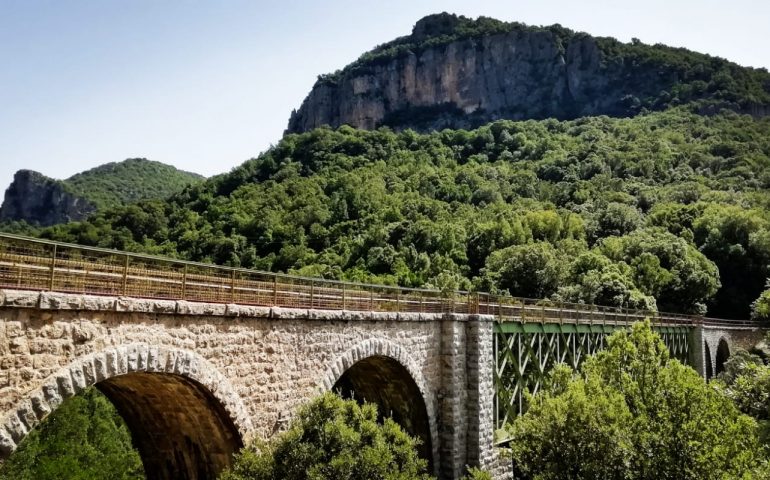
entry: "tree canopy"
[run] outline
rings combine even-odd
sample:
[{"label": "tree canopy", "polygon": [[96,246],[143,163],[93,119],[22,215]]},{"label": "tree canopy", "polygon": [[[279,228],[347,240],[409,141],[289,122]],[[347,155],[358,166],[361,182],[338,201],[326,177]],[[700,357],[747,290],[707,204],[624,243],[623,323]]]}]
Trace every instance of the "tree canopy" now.
[{"label": "tree canopy", "polygon": [[239,453],[232,468],[221,476],[221,480],[425,480],[432,478],[427,474],[427,461],[419,458],[416,447],[418,440],[408,435],[389,417],[379,424],[376,404],[359,405],[355,400],[345,400],[332,393],[326,393],[301,408],[289,429],[269,443],[257,443]]},{"label": "tree canopy", "polygon": [[628,119],[597,117],[568,121],[499,121],[475,130],[448,130],[427,134],[387,130],[363,131],[345,127],[288,135],[267,152],[224,174],[187,188],[165,201],[144,201],[99,212],[87,221],[58,226],[36,232],[44,237],[91,245],[167,255],[200,261],[329,278],[417,287],[480,289],[520,296],[549,296],[555,299],[631,307],[647,307],[733,318],[748,318],[750,303],[760,295],[770,264],[770,119],[758,120],[728,112],[706,117],[675,109]]},{"label": "tree canopy", "polygon": [[607,348],[588,359],[576,374],[564,365],[556,368],[546,389],[531,398],[529,410],[508,427],[514,461],[521,470],[535,480],[560,479],[691,479],[762,478],[767,473],[763,450],[758,439],[756,421],[741,412],[721,389],[707,384],[695,371],[670,358],[667,348],[647,323],[637,323],[629,330],[618,331],[607,339]]}]

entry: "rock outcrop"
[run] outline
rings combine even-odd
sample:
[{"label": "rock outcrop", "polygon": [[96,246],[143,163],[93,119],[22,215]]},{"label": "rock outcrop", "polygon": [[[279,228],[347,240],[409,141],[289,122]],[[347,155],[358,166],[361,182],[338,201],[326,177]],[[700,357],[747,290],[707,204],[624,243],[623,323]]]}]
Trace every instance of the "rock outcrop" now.
[{"label": "rock outcrop", "polygon": [[[325,124],[334,127],[346,124],[367,130],[387,125],[396,129],[411,128],[423,131],[445,128],[468,128],[499,119],[568,119],[592,115],[628,116],[639,113],[642,108],[659,109],[669,106],[672,91],[685,81],[709,82],[710,74],[690,65],[710,61],[708,56],[670,47],[645,45],[638,42],[623,44],[613,39],[596,38],[556,26],[543,28],[500,22],[490,19],[472,20],[447,14],[428,16],[419,21],[411,34],[379,47],[336,74],[321,76],[299,109],[292,113],[287,130],[291,133],[304,132]],[[478,23],[492,22],[491,33],[479,34]],[[750,113],[767,112],[767,105],[754,105]],[[699,94],[688,88],[685,94],[697,99]],[[717,59],[731,68],[743,68],[721,59]],[[682,57],[679,62],[665,63],[672,57]],[[462,33],[476,27],[475,34]],[[706,91],[700,97],[714,93]]]},{"label": "rock outcrop", "polygon": [[70,221],[81,220],[85,218],[96,209],[95,205],[87,200],[68,192],[62,182],[47,177],[38,172],[27,170],[18,170],[14,176],[14,180],[5,192],[4,202],[0,208],[0,221],[15,221],[22,220],[32,224],[47,226]]},{"label": "rock outcrop", "polygon": [[0,210],[0,222],[23,221],[32,225],[43,226],[82,220],[95,211],[148,199],[163,199],[202,179],[200,175],[183,171],[169,165],[141,158],[135,158],[117,162],[106,163],[63,180],[55,180],[35,171],[23,170],[16,172],[13,182],[6,191],[4,201]]}]

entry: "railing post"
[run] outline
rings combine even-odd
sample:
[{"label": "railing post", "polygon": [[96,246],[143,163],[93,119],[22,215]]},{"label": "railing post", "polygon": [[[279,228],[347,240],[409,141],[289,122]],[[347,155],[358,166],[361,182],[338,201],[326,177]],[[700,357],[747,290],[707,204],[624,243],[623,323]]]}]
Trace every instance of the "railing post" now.
[{"label": "railing post", "polygon": [[231,303],[235,303],[235,270],[233,270],[235,269],[231,270]]},{"label": "railing post", "polygon": [[396,293],[396,312],[400,312],[400,292],[401,294],[400,288],[399,288]]},{"label": "railing post", "polygon": [[424,292],[421,290],[420,289],[419,296],[419,312],[422,313],[423,313],[424,305]]},{"label": "railing post", "polygon": [[369,309],[370,311],[374,311],[374,287],[370,286],[369,288],[370,298],[369,305]]},{"label": "railing post", "polygon": [[315,282],[312,280],[311,279],[310,290],[310,307],[308,308],[313,309],[314,307],[314,286]]},{"label": "railing post", "polygon": [[277,275],[273,275],[273,306],[278,306],[278,294],[277,279]]},{"label": "railing post", "polygon": [[184,264],[183,274],[182,279],[182,299],[186,301],[186,287],[187,279],[188,265]]},{"label": "railing post", "polygon": [[130,256],[124,253],[124,266],[122,279],[122,283],[121,296],[127,296],[127,286],[128,272]]},{"label": "railing post", "polygon": [[346,290],[344,282],[342,285],[342,310],[345,310],[346,308]]},{"label": "railing post", "polygon": [[54,287],[55,275],[55,267],[57,252],[57,246],[55,243],[53,246],[51,261],[50,274],[49,291],[53,291]]}]

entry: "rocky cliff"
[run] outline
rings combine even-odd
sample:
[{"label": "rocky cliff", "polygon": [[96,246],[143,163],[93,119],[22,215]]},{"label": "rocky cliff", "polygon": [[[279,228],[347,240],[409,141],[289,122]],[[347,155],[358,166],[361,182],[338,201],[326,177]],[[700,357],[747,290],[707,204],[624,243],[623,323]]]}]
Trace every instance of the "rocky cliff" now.
[{"label": "rocky cliff", "polygon": [[23,220],[33,224],[47,226],[85,218],[96,209],[95,205],[87,200],[68,192],[63,183],[45,176],[38,172],[27,170],[18,170],[14,176],[14,180],[5,192],[4,202],[0,208],[0,221],[14,221]]},{"label": "rocky cliff", "polygon": [[366,129],[389,126],[399,129],[408,127],[423,130],[446,128],[467,128],[498,119],[560,118],[567,119],[591,115],[625,116],[687,102],[707,99],[718,105],[749,113],[766,113],[770,104],[770,76],[766,71],[747,69],[723,60],[681,49],[645,45],[636,40],[630,44],[570,31],[559,26],[535,27],[483,18],[472,20],[447,14],[428,16],[417,23],[411,35],[394,40],[365,54],[357,61],[334,74],[321,76],[299,109],[291,114],[287,132],[303,132],[322,125],[339,126],[345,124]]}]

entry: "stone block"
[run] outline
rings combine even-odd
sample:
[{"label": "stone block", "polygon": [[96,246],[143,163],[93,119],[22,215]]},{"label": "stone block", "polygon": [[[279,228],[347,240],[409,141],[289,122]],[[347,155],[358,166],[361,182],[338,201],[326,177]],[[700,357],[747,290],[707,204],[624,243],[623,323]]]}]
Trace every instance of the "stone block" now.
[{"label": "stone block", "polygon": [[16,443],[13,439],[11,434],[4,427],[0,427],[0,458],[7,458],[16,448]]},{"label": "stone block", "polygon": [[271,308],[271,318],[278,319],[294,320],[297,319],[308,319],[309,315],[307,309],[290,308],[276,307]]},{"label": "stone block", "polygon": [[41,292],[39,295],[39,308],[43,309],[62,310],[81,310],[83,303],[81,295],[52,292]]},{"label": "stone block", "polygon": [[269,318],[271,313],[271,307],[253,306],[232,304],[228,304],[226,310],[226,315],[228,316],[254,318]]},{"label": "stone block", "polygon": [[176,313],[180,315],[207,316],[224,316],[227,311],[227,304],[204,303],[200,302],[176,301]]},{"label": "stone block", "polygon": [[37,308],[39,303],[40,296],[40,292],[13,290],[5,290],[3,306],[22,308]]},{"label": "stone block", "polygon": [[86,295],[83,296],[82,305],[83,310],[92,311],[114,311],[116,307],[116,297],[100,296]]}]

